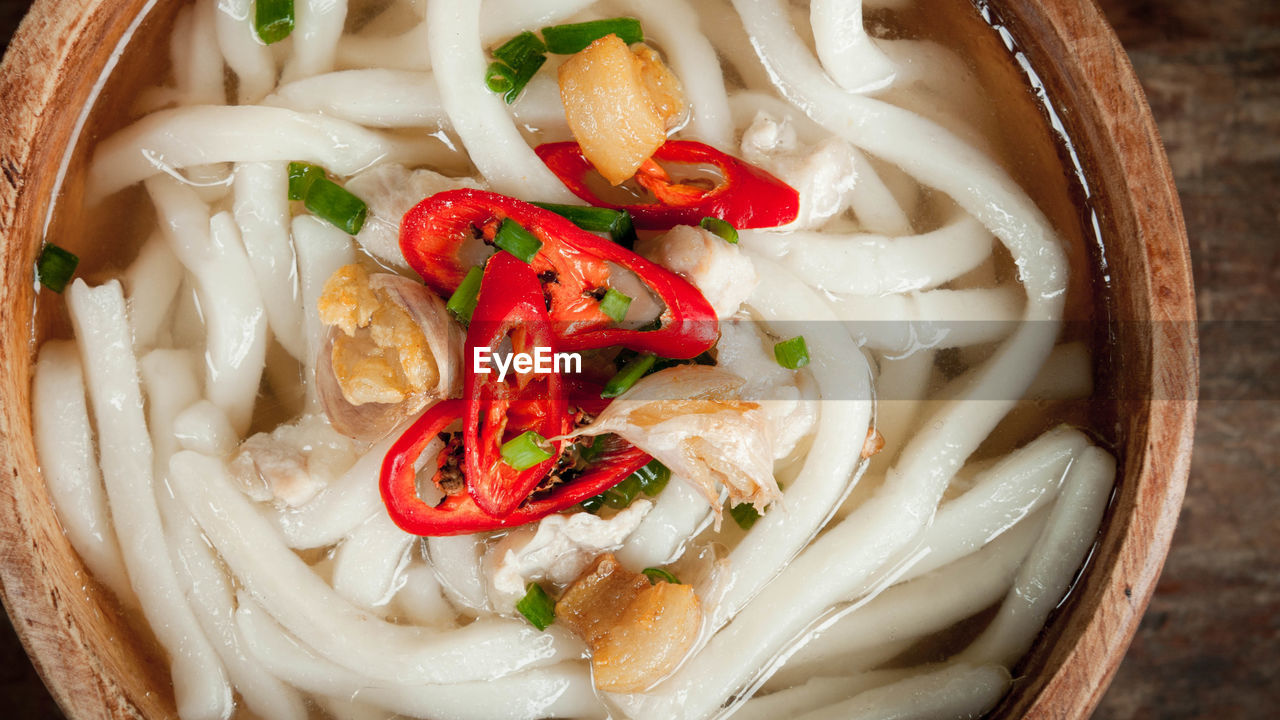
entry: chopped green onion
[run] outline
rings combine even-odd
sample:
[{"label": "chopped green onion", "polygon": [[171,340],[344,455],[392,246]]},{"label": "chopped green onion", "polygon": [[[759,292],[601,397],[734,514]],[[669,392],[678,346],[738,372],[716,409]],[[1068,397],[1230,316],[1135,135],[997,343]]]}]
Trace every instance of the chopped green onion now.
[{"label": "chopped green onion", "polygon": [[490,65],[486,73],[486,85],[492,92],[503,93],[507,104],[513,104],[528,83],[546,61],[545,45],[535,34],[526,31],[493,50],[493,55],[499,61]]},{"label": "chopped green onion", "polygon": [[489,65],[485,76],[485,82],[488,89],[495,93],[504,94],[510,91],[514,88],[514,79],[513,72],[506,64],[499,62],[494,62]]},{"label": "chopped green onion", "polygon": [[546,46],[533,32],[525,31],[492,51],[493,56],[518,71],[525,65],[536,62],[540,65],[543,60],[538,60],[546,53]]},{"label": "chopped green onion", "polygon": [[546,630],[555,621],[555,604],[542,587],[536,583],[528,583],[524,597],[516,603],[516,608],[525,619],[540,631]]},{"label": "chopped green onion", "polygon": [[584,500],[581,504],[586,511],[594,513],[604,506],[619,510],[628,507],[640,493],[653,497],[660,493],[670,480],[670,470],[655,458],[614,486],[599,495]]},{"label": "chopped green onion", "polygon": [[593,232],[607,232],[613,241],[629,248],[635,243],[635,232],[633,219],[629,211],[594,207],[535,202],[534,205],[550,211],[568,219],[580,228]]},{"label": "chopped green onion", "polygon": [[78,265],[79,259],[76,255],[53,243],[45,243],[36,266],[37,276],[42,285],[55,292],[61,293],[73,275]]},{"label": "chopped green onion", "polygon": [[586,512],[597,513],[600,508],[604,506],[605,502],[605,495],[604,493],[582,500],[581,505]]},{"label": "chopped green onion", "polygon": [[730,514],[737,524],[744,530],[749,530],[761,516],[757,510],[750,504],[733,505],[730,509]]},{"label": "chopped green onion", "polygon": [[363,225],[367,214],[367,206],[365,202],[336,183],[325,178],[315,179],[307,191],[304,201],[305,207],[314,214],[326,220],[350,235],[356,235]]},{"label": "chopped green onion", "polygon": [[555,454],[543,447],[547,441],[535,431],[529,430],[501,445],[501,456],[504,463],[516,470],[526,470],[552,458]]},{"label": "chopped green onion", "polygon": [[737,244],[739,240],[738,232],[733,225],[722,219],[708,216],[703,218],[699,224],[701,228],[710,232],[720,237],[731,244]]},{"label": "chopped green onion", "polygon": [[592,443],[587,446],[579,446],[579,458],[585,463],[590,464],[599,458],[603,453],[605,449],[606,435],[599,435],[592,438]]},{"label": "chopped green onion", "polygon": [[543,244],[537,237],[514,220],[507,218],[502,221],[494,239],[494,244],[499,248],[527,263],[531,262]]},{"label": "chopped green onion", "polygon": [[673,584],[681,584],[675,575],[664,569],[650,567],[652,568],[646,568],[641,572],[650,579],[651,585],[655,585],[660,581],[664,581]]},{"label": "chopped green onion", "polygon": [[641,479],[634,473],[603,493],[604,502],[608,507],[621,510],[626,508],[641,493]]},{"label": "chopped green onion", "polygon": [[798,369],[807,366],[810,360],[804,336],[797,336],[775,344],[774,350],[775,359],[780,366],[790,369]]},{"label": "chopped green onion", "polygon": [[302,162],[290,162],[288,168],[288,199],[294,201],[304,200],[308,192],[315,181],[326,177],[324,169],[319,166]]},{"label": "chopped green onion", "polygon": [[643,41],[643,33],[640,21],[634,18],[621,17],[609,19],[545,27],[541,30],[548,51],[555,54],[574,54],[584,49],[596,40],[610,34],[615,34],[628,45]]},{"label": "chopped green onion", "polygon": [[463,280],[447,301],[446,308],[465,325],[469,325],[474,310],[476,306],[483,275],[483,269],[478,266],[470,268]]},{"label": "chopped green onion", "polygon": [[615,322],[622,322],[626,315],[629,307],[632,301],[632,298],[612,288],[609,288],[600,302],[599,308],[602,313],[609,317]]},{"label": "chopped green onion", "polygon": [[614,398],[624,393],[643,377],[653,366],[656,361],[656,356],[650,353],[644,353],[631,360],[607,382],[601,394],[602,398]]},{"label": "chopped green onion", "polygon": [[294,29],[295,21],[294,0],[256,0],[255,6],[254,27],[256,34],[261,41],[268,45],[278,42],[288,37]]},{"label": "chopped green onion", "polygon": [[640,481],[640,489],[648,496],[655,497],[667,486],[671,476],[671,470],[658,460],[654,459],[633,473],[633,476],[638,477]]}]

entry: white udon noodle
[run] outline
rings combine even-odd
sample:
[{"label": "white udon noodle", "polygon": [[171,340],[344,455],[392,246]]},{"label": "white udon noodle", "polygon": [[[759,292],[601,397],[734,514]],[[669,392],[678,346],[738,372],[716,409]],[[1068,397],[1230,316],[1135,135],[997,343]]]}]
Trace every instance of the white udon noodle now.
[{"label": "white udon noodle", "polygon": [[[1089,394],[1089,358],[1080,344],[1054,347],[1065,295],[1066,259],[1044,216],[990,157],[968,114],[978,95],[971,74],[936,44],[875,39],[863,28],[859,3],[815,0],[808,17],[816,50],[789,24],[795,15],[775,0],[624,2],[398,0],[347,35],[342,26],[364,9],[341,0],[298,0],[298,26],[290,40],[269,49],[253,39],[249,0],[200,0],[179,14],[172,38],[173,86],[149,93],[147,101],[172,103],[99,143],[88,177],[94,199],[144,181],[157,209],[160,226],[121,279],[92,289],[76,280],[68,296],[79,353],[56,341],[42,348],[33,398],[36,440],[58,513],[87,568],[127,606],[139,607],[167,655],[183,720],[227,717],[233,688],[258,717],[302,718],[306,696],[336,717],[579,717],[708,718],[741,707],[741,717],[968,717],[991,708],[1090,549],[1115,476],[1114,461],[1076,430],[1054,429],[997,461],[966,462],[1023,393],[1057,400]],[[598,698],[574,638],[492,614],[484,571],[484,536],[415,540],[389,523],[375,480],[390,440],[362,446],[315,497],[295,509],[254,503],[231,483],[226,461],[246,433],[260,379],[287,396],[290,355],[309,376],[322,339],[314,302],[330,272],[358,257],[351,238],[310,216],[292,218],[284,194],[287,161],[313,161],[344,177],[384,162],[457,169],[473,164],[489,187],[529,200],[573,201],[532,152],[525,126],[565,133],[554,81],[541,75],[511,108],[483,88],[484,48],[527,28],[621,13],[638,14],[685,84],[692,109],[683,135],[734,151],[735,137],[762,112],[792,124],[803,144],[842,137],[858,177],[844,218],[805,232],[744,231],[742,244],[763,279],[746,306],[764,326],[807,337],[821,410],[806,453],[776,469],[788,479],[783,503],[735,542],[715,592],[703,597],[707,619],[695,651],[674,674],[643,695]],[[635,568],[670,562],[701,543],[711,510],[704,497],[675,479],[617,554]],[[945,665],[888,671],[873,669],[905,646],[998,603],[1001,607],[983,636]],[[931,393],[937,349],[995,346],[960,378]],[[955,201],[949,219],[932,226],[913,226],[925,187]],[[1014,259],[1019,285],[998,286],[989,270],[994,237]],[[873,421],[888,444],[867,464],[857,454]],[[720,57],[747,86],[727,93]],[[241,106],[225,106],[224,63]],[[301,410],[316,412],[314,388],[308,382]]]}]

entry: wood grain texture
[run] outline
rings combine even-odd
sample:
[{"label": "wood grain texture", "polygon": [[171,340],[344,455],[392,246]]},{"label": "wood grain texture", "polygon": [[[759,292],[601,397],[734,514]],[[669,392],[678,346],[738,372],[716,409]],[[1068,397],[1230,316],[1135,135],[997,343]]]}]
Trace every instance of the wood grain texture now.
[{"label": "wood grain texture", "polygon": [[[1047,633],[1053,643],[1043,643],[1025,665],[1035,679],[1020,686],[1004,708],[1006,716],[1081,717],[1096,702],[1115,665],[1097,658],[1118,658],[1133,631],[1162,559],[1142,551],[1145,546],[1167,543],[1180,496],[1177,479],[1185,476],[1186,455],[1177,449],[1188,442],[1193,405],[1184,400],[1195,381],[1188,330],[1194,317],[1186,252],[1179,249],[1180,217],[1160,148],[1124,55],[1091,6],[1008,14],[1011,25],[1038,36],[1049,28],[1061,29],[1061,37],[1025,45],[1032,57],[1075,58],[1090,72],[1049,77],[1056,98],[1082,110],[1069,121],[1084,124],[1072,128],[1090,149],[1091,170],[1113,177],[1131,177],[1137,203],[1115,201],[1126,195],[1123,182],[1104,194],[1099,210],[1110,230],[1136,241],[1116,251],[1115,266],[1147,279],[1126,288],[1117,299],[1117,312],[1131,320],[1153,319],[1146,300],[1155,296],[1168,311],[1156,311],[1156,319],[1181,321],[1162,324],[1133,323],[1133,346],[1147,348],[1127,358],[1136,383],[1152,379],[1164,399],[1127,408],[1132,442],[1124,451],[1129,458],[1144,457],[1141,478],[1132,462],[1110,523],[1101,556],[1107,559],[1092,570],[1070,606]],[[128,716],[123,707],[101,703],[116,690],[107,679],[128,665],[128,658],[114,658],[108,663],[83,655],[102,637],[79,638],[80,622],[95,623],[95,616],[71,613],[71,625],[59,622],[18,628],[38,658],[55,651],[59,661],[37,661],[47,677],[87,664],[93,681],[56,689],[64,706],[85,717]],[[3,487],[14,496],[14,520],[33,524],[21,529],[39,542],[14,544],[58,568],[67,545],[48,518],[39,519],[43,491],[7,483]],[[96,586],[14,579],[0,573],[9,602],[72,604],[100,605]],[[7,332],[0,359],[25,371],[10,374],[0,392],[26,392],[24,335]],[[27,255],[6,264],[6,288],[30,266],[32,236],[26,235]],[[149,714],[161,711],[165,701],[145,692],[125,691]],[[89,31],[82,22],[59,34],[58,49],[83,41]],[[39,166],[40,154],[30,151],[23,157],[0,154],[0,162],[11,160],[16,170]],[[0,185],[0,221],[8,217],[14,193]],[[0,447],[6,455],[28,456],[29,435],[24,442]],[[29,276],[26,289],[4,301],[30,304]],[[1088,610],[1099,603],[1113,610],[1111,616],[1089,615]],[[1145,503],[1149,511],[1131,519],[1124,511]],[[6,438],[19,438],[16,425],[0,427]],[[1124,397],[1141,397],[1141,387],[1127,388]],[[44,57],[42,68],[57,67],[56,60]],[[14,540],[11,534],[0,533],[0,545]],[[61,2],[58,9],[89,2]],[[9,516],[0,514],[0,522],[11,528]],[[1145,436],[1147,427],[1167,431]],[[46,638],[66,632],[70,638]],[[1037,68],[1057,67],[1040,61]],[[105,25],[90,29],[102,34]]]}]

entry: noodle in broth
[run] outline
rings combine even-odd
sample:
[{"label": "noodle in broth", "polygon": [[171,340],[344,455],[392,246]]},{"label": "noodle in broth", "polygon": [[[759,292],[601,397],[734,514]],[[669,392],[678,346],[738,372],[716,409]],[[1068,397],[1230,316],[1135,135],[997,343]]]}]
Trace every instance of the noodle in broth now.
[{"label": "noodle in broth", "polygon": [[[84,178],[86,202],[63,215],[111,206],[144,208],[122,226],[117,261],[87,264],[64,296],[71,334],[42,343],[32,392],[37,446],[51,495],[72,543],[92,574],[149,627],[169,663],[178,713],[184,720],[236,717],[609,718],[774,718],[973,717],[991,711],[1088,555],[1112,491],[1116,460],[1077,425],[1093,384],[1091,348],[1066,322],[1082,304],[1077,226],[1063,223],[1061,179],[1026,192],[1043,167],[991,110],[989,82],[908,2],[745,0],[297,1],[293,35],[270,47],[254,37],[252,2],[199,0],[180,7],[169,30],[170,75],[130,99],[127,121],[95,143]],[[500,578],[534,535],[528,528],[420,539],[396,526],[379,493],[379,473],[405,423],[371,437],[344,435],[317,380],[333,341],[321,308],[329,279],[349,265],[416,278],[396,239],[404,209],[439,191],[476,187],[532,202],[580,204],[533,147],[572,138],[555,73],[565,59],[553,55],[511,106],[484,85],[491,49],[527,29],[621,16],[635,17],[682,87],[688,108],[671,137],[702,142],[774,173],[800,192],[797,220],[779,228],[740,228],[737,247],[721,244],[710,255],[741,270],[728,285],[686,272],[721,314],[717,367],[742,376],[773,425],[771,467],[782,497],[743,527],[720,518],[729,489],[708,493],[678,472],[659,494],[575,523],[619,535],[592,548],[612,552],[629,571],[669,567],[697,593],[701,622],[681,660],[641,692],[599,691],[583,642],[559,622],[541,631],[522,618]],[[369,204],[369,220],[354,236],[290,200],[290,162],[319,164]],[[285,486],[246,486],[237,462],[262,445],[300,460]],[[802,335],[808,367],[782,372],[760,348]],[[645,232],[636,247],[661,265],[663,237]],[[549,566],[517,577],[565,590]],[[879,434],[884,447],[867,458],[863,440]],[[42,314],[60,312],[56,296],[42,297]]]}]

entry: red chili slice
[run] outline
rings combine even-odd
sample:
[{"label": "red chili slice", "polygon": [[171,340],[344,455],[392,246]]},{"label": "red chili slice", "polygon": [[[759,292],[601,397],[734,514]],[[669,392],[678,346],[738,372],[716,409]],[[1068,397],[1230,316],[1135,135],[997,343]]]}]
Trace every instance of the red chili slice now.
[{"label": "red chili slice", "polygon": [[[615,243],[581,229],[559,215],[516,199],[489,192],[463,189],[438,193],[415,206],[402,221],[400,243],[407,262],[435,292],[448,296],[454,291],[469,269],[457,254],[465,241],[476,236],[490,237],[504,219],[514,220],[544,243],[530,263],[541,283],[559,348],[569,352],[617,345],[676,359],[692,358],[712,347],[718,338],[718,323],[713,309],[700,292],[684,278]],[[599,310],[599,294],[608,287],[611,262],[634,273],[665,305],[659,329],[643,331],[619,328]]]},{"label": "red chili slice", "polygon": [[559,372],[518,374],[511,369],[505,379],[499,380],[498,369],[490,362],[487,373],[478,373],[476,349],[486,348],[496,353],[506,337],[512,338],[512,352],[532,355],[539,346],[553,353],[557,346],[538,280],[531,266],[506,253],[498,253],[488,261],[464,347],[464,396],[467,402],[464,430],[466,480],[468,490],[478,506],[491,515],[506,515],[529,496],[551,469],[564,441],[555,444],[552,458],[520,471],[503,462],[500,446],[512,436],[531,429],[546,439],[568,432],[566,390]]},{"label": "red chili slice", "polygon": [[[534,151],[571,192],[591,205],[626,210],[632,214],[637,228],[654,230],[667,229],[680,224],[697,225],[703,217],[717,217],[738,228],[763,228],[784,225],[795,220],[799,209],[799,192],[768,172],[702,143],[671,140],[662,145],[640,169],[634,179],[655,195],[657,202],[636,204],[617,204],[603,200],[589,187],[588,178],[598,174],[576,142],[559,142],[540,145]],[[722,180],[710,189],[695,185],[673,182],[665,168],[657,163],[714,166]]]},{"label": "red chili slice", "polygon": [[567,509],[616,485],[649,462],[652,457],[632,445],[621,445],[610,449],[579,477],[553,488],[544,495],[528,499],[505,515],[497,516],[485,512],[467,492],[449,496],[438,505],[432,506],[423,501],[418,492],[415,464],[431,440],[464,415],[464,402],[457,399],[442,401],[429,408],[393,445],[383,461],[380,477],[380,493],[390,516],[398,527],[412,534],[426,536],[458,535],[517,526],[536,521],[552,513]]}]

